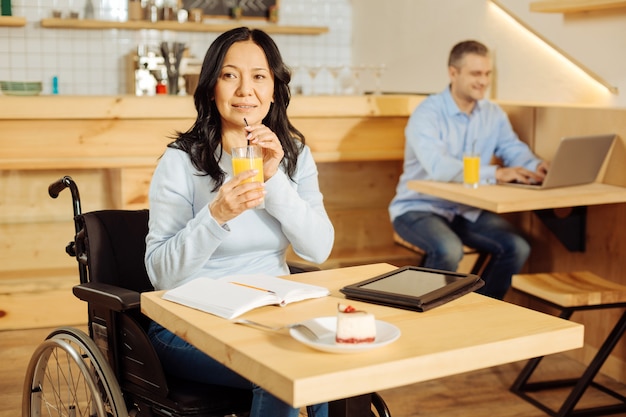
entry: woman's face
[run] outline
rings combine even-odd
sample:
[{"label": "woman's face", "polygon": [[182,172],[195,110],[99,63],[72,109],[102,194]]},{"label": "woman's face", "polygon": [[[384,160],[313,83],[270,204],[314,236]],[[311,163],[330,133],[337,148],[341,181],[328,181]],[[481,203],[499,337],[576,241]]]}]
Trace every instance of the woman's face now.
[{"label": "woman's face", "polygon": [[240,129],[244,124],[244,117],[250,125],[260,123],[267,114],[273,101],[274,87],[274,77],[270,70],[267,59],[262,49],[252,41],[235,42],[226,53],[223,65],[215,87],[214,99],[221,118],[223,129],[234,128]]}]

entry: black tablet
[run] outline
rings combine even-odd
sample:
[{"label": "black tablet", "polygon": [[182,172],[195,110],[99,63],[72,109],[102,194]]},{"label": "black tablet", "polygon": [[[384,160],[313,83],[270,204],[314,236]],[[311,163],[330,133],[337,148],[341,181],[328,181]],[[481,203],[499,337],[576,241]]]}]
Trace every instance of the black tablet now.
[{"label": "black tablet", "polygon": [[452,300],[477,289],[483,286],[484,282],[478,275],[444,271],[418,267],[406,266],[364,281],[344,287],[340,290],[347,298],[416,311],[424,311]]}]

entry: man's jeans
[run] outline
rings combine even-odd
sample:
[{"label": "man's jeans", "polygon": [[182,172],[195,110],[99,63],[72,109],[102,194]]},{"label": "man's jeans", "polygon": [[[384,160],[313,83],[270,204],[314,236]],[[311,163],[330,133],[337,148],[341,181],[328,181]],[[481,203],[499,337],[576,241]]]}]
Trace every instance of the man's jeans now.
[{"label": "man's jeans", "polygon": [[[166,372],[177,377],[206,384],[213,384],[237,388],[252,389],[253,397],[250,417],[299,417],[299,409],[293,408],[272,395],[260,387],[247,380],[156,323],[151,322],[148,332],[149,336]],[[328,417],[328,403],[321,404],[307,407],[308,417]]]},{"label": "man's jeans", "polygon": [[502,300],[511,284],[512,275],[518,273],[530,254],[530,247],[526,240],[520,235],[510,223],[498,215],[484,210],[475,223],[457,215],[451,223],[441,216],[428,212],[414,212],[405,213],[394,220],[393,227],[402,238],[425,251],[426,255],[424,267],[455,272],[463,255],[463,244],[481,251],[489,253],[491,257],[482,274],[485,285],[476,292]]}]

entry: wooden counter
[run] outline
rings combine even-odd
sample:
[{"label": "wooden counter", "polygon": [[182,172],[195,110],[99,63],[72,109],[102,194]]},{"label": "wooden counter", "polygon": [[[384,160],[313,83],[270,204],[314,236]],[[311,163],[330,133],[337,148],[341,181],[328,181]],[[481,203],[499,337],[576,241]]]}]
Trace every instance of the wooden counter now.
[{"label": "wooden counter", "polygon": [[[65,191],[55,201],[47,196],[47,185],[64,175],[71,175],[79,186],[84,211],[108,208],[144,208],[148,206],[147,192],[153,169],[174,131],[188,129],[196,117],[191,97],[69,96],[0,97],[0,272],[0,309],[7,314],[0,318],[0,329],[31,324],[35,326],[56,325],[56,317],[84,317],[84,306],[68,292],[65,298],[58,295],[78,280],[76,262],[64,253],[65,246],[73,237],[72,207],[69,192]],[[294,125],[304,133],[318,164],[320,185],[327,210],[336,230],[334,250],[324,268],[381,262],[399,265],[418,262],[414,254],[394,244],[387,206],[393,197],[402,166],[405,124],[412,110],[423,100],[423,96],[387,95],[351,97],[321,96],[314,97],[294,96],[288,111]],[[506,214],[529,237],[533,250],[523,273],[586,270],[613,281],[626,284],[626,204],[592,205],[587,214],[587,251],[570,253],[532,213]],[[626,109],[501,103],[516,131],[541,157],[551,159],[561,137],[612,132],[619,136],[603,174],[603,183],[625,187],[626,180]],[[578,358],[582,361],[592,353],[616,317],[588,312],[574,318],[588,325],[587,345]],[[626,382],[626,344],[620,344],[609,361],[607,374]],[[49,314],[39,306],[44,305],[67,314]]]},{"label": "wooden counter", "polygon": [[[114,97],[74,96],[0,97],[0,119],[3,135],[0,157],[0,169],[114,168],[154,166],[158,157],[176,130],[185,130],[193,124],[196,114],[192,97],[165,96],[147,97],[123,96]],[[295,97],[289,108],[289,114],[293,122],[305,135],[317,162],[389,160],[402,160],[404,143],[403,133],[407,115],[423,99],[418,96],[366,96],[320,97]],[[25,128],[26,123],[37,123],[31,128]]]},{"label": "wooden counter", "polygon": [[541,190],[535,190],[503,185],[482,185],[477,188],[468,188],[460,183],[447,183],[421,180],[423,181],[409,181],[408,185],[411,189],[441,198],[498,213],[503,213],[571,207],[620,203],[626,203],[626,188],[602,183],[594,183],[576,186]]}]

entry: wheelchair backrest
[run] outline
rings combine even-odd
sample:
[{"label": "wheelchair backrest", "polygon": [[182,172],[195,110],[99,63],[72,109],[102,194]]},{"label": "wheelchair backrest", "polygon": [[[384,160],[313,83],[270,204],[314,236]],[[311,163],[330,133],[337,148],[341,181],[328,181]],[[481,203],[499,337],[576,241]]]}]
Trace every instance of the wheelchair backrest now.
[{"label": "wheelchair backrest", "polygon": [[100,282],[140,292],[153,290],[145,268],[144,257],[146,246],[145,239],[148,232],[148,209],[142,210],[106,210],[89,212],[79,215],[76,220],[82,227],[75,239],[77,258],[88,266],[88,282]]}]

